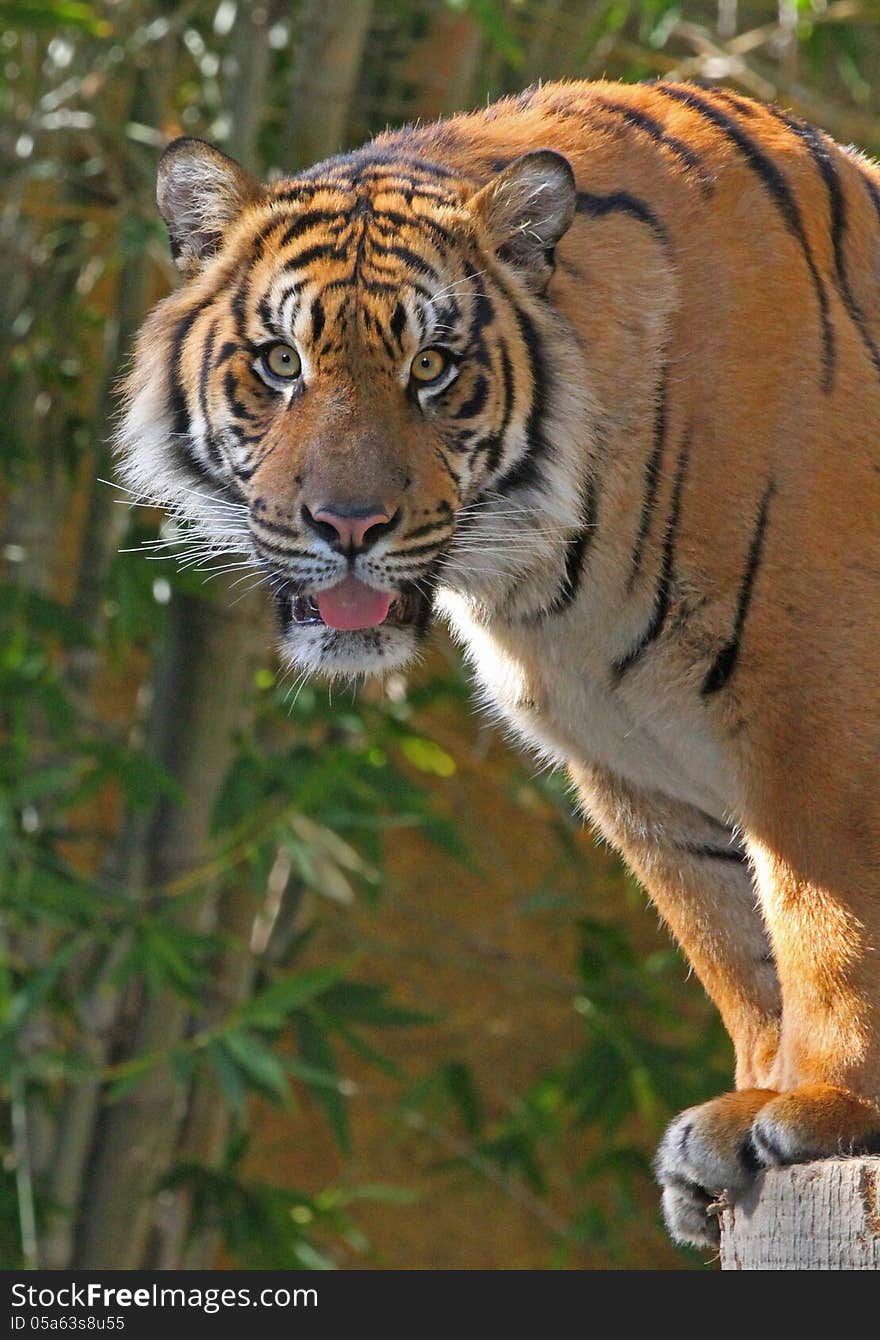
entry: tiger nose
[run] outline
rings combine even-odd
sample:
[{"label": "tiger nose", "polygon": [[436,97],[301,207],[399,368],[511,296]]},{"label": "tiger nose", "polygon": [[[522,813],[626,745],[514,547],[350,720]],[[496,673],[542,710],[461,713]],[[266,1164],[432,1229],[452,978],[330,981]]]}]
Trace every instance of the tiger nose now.
[{"label": "tiger nose", "polygon": [[367,548],[393,527],[395,520],[385,511],[369,508],[348,511],[336,510],[326,507],[312,513],[304,505],[303,514],[306,523],[322,537],[345,551],[354,551]]}]

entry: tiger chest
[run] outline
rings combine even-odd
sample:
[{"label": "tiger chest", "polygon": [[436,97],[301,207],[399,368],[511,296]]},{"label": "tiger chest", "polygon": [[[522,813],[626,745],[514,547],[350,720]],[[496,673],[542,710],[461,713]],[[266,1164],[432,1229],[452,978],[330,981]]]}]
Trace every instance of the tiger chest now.
[{"label": "tiger chest", "polygon": [[599,639],[534,630],[486,627],[471,620],[464,609],[458,609],[453,623],[475,672],[483,704],[516,734],[517,738],[552,765],[600,764],[631,782],[695,806],[723,821],[733,802],[730,766],[719,744],[711,737],[703,704],[691,691],[683,690],[661,661],[654,673],[641,674],[622,686],[608,670],[614,661],[613,650]]}]

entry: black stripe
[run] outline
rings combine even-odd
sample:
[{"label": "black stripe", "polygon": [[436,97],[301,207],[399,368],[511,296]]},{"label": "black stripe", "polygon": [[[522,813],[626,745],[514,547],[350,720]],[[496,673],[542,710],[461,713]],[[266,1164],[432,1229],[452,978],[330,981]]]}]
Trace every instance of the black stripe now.
[{"label": "black stripe", "polygon": [[217,354],[214,366],[218,368],[232,357],[239,351],[240,347],[235,341],[227,341],[221,347]]},{"label": "black stripe", "polygon": [[758,568],[761,560],[769,509],[770,500],[775,490],[775,483],[771,481],[764,492],[742,579],[732,637],[720,650],[705,677],[701,689],[701,695],[707,696],[719,691],[727,684],[736,667],[740,653],[741,641]]},{"label": "black stripe", "polygon": [[287,184],[283,190],[279,189],[271,196],[271,201],[284,203],[303,202],[304,198],[314,196],[322,191],[333,192],[350,197],[353,193],[353,185],[351,180],[326,178],[320,179],[311,178],[307,179],[295,179]]},{"label": "black stripe", "polygon": [[747,863],[746,853],[740,849],[729,847],[720,848],[709,845],[685,842],[677,845],[677,849],[690,856],[705,859],[721,860],[739,863]]},{"label": "black stripe", "polygon": [[655,510],[667,429],[667,408],[668,366],[663,365],[657,387],[652,448],[645,467],[645,490],[636,538],[634,544],[626,592],[632,591],[640,571],[646,542]]},{"label": "black stripe", "polygon": [[303,282],[297,282],[286,286],[279,295],[277,303],[277,313],[279,320],[289,299],[298,295],[304,286]]},{"label": "black stripe", "polygon": [[[528,314],[515,303],[509,293],[505,291],[505,295],[513,308],[520,334],[528,355],[532,386],[531,403],[525,427],[526,447],[521,457],[495,486],[499,492],[535,483],[539,477],[542,459],[548,454],[550,447],[545,435],[543,421],[547,411],[547,392],[550,381],[548,368],[537,329]],[[506,412],[504,428],[505,433],[511,416]],[[512,393],[513,388],[511,379],[510,388]]]},{"label": "black stripe", "polygon": [[253,237],[249,245],[250,254],[254,261],[262,259],[265,253],[266,245],[269,240],[284,224],[283,218],[279,218],[277,214],[272,214],[267,222],[263,224]]},{"label": "black stripe", "polygon": [[446,472],[455,485],[457,495],[460,499],[461,493],[461,480],[459,476],[453,469],[450,463],[447,459],[443,451],[439,446],[434,446],[434,452],[435,458]]},{"label": "black stripe", "polygon": [[[334,280],[324,281],[321,288],[325,292],[347,290],[354,286],[356,279],[356,273],[354,267],[348,272]],[[366,281],[360,280],[364,291],[368,291],[368,287]],[[395,286],[391,285],[386,286],[386,287],[399,289],[399,284]]]},{"label": "black stripe", "polygon": [[315,297],[311,306],[311,339],[313,343],[317,343],[323,331],[325,324],[325,314],[323,305],[319,297]]},{"label": "black stripe", "polygon": [[877,216],[878,223],[880,223],[880,185],[874,180],[866,166],[856,160],[855,165],[860,174],[862,180],[868,193]]},{"label": "black stripe", "polygon": [[622,213],[645,225],[666,248],[669,244],[669,236],[665,226],[646,203],[628,192],[618,191],[603,195],[579,190],[576,203],[577,212],[593,218],[600,218],[617,213]]},{"label": "black stripe", "polygon": [[173,431],[176,437],[187,438],[190,430],[190,420],[187,402],[181,379],[181,371],[180,364],[186,341],[195,322],[203,309],[208,304],[204,303],[192,309],[178,324],[172,340],[170,364],[171,368],[170,407],[172,415]]},{"label": "black stripe", "polygon": [[865,349],[872,361],[876,372],[880,375],[880,352],[868,329],[866,318],[850,287],[846,266],[845,236],[848,225],[844,192],[830,142],[821,132],[806,123],[786,115],[774,108],[767,108],[770,112],[807,145],[809,152],[821,175],[828,194],[831,219],[831,233],[835,264],[836,286],[848,314],[858,331]]},{"label": "black stripe", "polygon": [[283,272],[289,272],[302,269],[316,261],[320,260],[343,261],[347,259],[349,252],[347,247],[325,242],[314,244],[291,258],[284,258]]},{"label": "black stripe", "polygon": [[576,600],[582,579],[585,559],[596,527],[597,501],[595,480],[591,475],[583,484],[580,513],[580,527],[570,539],[566,551],[564,571],[558,592],[552,603],[541,611],[538,617],[555,616],[565,612]]},{"label": "black stripe", "polygon": [[[367,277],[362,275],[358,276],[358,280],[361,290],[366,293],[398,295],[402,286],[399,273],[394,281]],[[432,297],[431,291],[408,276],[406,281],[407,286],[426,301],[430,301]],[[332,281],[324,285],[324,289],[337,289],[347,287],[355,280],[354,271],[340,280]],[[384,273],[393,273],[388,270]]]},{"label": "black stripe", "polygon": [[273,313],[267,296],[263,295],[260,299],[257,305],[257,314],[265,330],[273,330]]},{"label": "black stripe", "polygon": [[306,212],[294,220],[287,228],[279,243],[282,248],[299,237],[311,228],[324,224],[347,224],[347,219],[340,211],[321,209]]},{"label": "black stripe", "polygon": [[249,422],[255,422],[258,417],[251,413],[237,395],[237,381],[231,369],[227,369],[224,378],[224,389],[230,408],[235,416]]},{"label": "black stripe", "polygon": [[757,108],[746,99],[724,89],[714,88],[705,89],[705,94],[709,100],[720,101],[746,117],[753,117],[757,115]]},{"label": "black stripe", "polygon": [[800,245],[811,277],[819,309],[823,351],[822,387],[826,393],[832,391],[835,362],[834,333],[828,310],[828,297],[824,282],[819,274],[805,230],[799,206],[783,173],[777,166],[737,124],[734,120],[711,102],[697,94],[694,90],[665,85],[657,85],[657,92],[689,107],[720,130],[740,151],[748,165],[759,178],[772,198],[789,231]]},{"label": "black stripe", "polygon": [[315,555],[310,550],[290,549],[273,544],[254,530],[252,534],[255,541],[261,549],[276,556],[286,559],[293,558],[314,559]]},{"label": "black stripe", "polygon": [[210,325],[203,348],[199,382],[199,404],[204,421],[208,426],[207,391],[207,387],[211,366],[211,362],[219,323],[216,318]]},{"label": "black stripe", "polygon": [[376,333],[380,339],[390,363],[394,366],[397,362],[398,355],[396,350],[392,345],[387,336],[382,325],[377,318],[374,317],[374,322]]},{"label": "black stripe", "polygon": [[175,445],[180,447],[194,473],[212,483],[216,482],[199,457],[190,435],[191,428],[188,402],[181,378],[181,361],[187,339],[198,317],[214,301],[212,297],[204,300],[184,316],[176,327],[171,346],[169,401]]},{"label": "black stripe", "polygon": [[368,242],[370,253],[368,259],[370,264],[374,264],[373,258],[374,254],[391,257],[434,280],[438,278],[437,271],[428,261],[410,248],[398,243],[383,244],[371,237]]},{"label": "black stripe", "polygon": [[278,537],[291,539],[297,541],[301,541],[303,537],[301,530],[267,520],[264,515],[260,515],[256,518],[255,525],[255,531],[265,530]]},{"label": "black stripe", "polygon": [[402,347],[402,334],[407,324],[407,315],[404,307],[402,303],[398,301],[391,319],[390,325],[391,331],[396,340],[398,345]]},{"label": "black stripe", "polygon": [[627,653],[613,665],[613,678],[618,682],[661,634],[670,608],[675,549],[680,521],[682,497],[690,450],[690,431],[684,437],[678,459],[669,516],[664,537],[661,568],[653,604],[652,615],[647,627]]},{"label": "black stripe", "polygon": [[394,552],[384,555],[383,562],[387,563],[391,559],[407,559],[413,556],[418,556],[436,551],[437,547],[437,541],[430,542],[404,549],[399,549]]},{"label": "black stripe", "polygon": [[245,330],[246,318],[246,306],[249,289],[250,271],[248,272],[241,281],[237,288],[231,304],[231,308],[237,334],[242,343],[251,343],[247,339]]},{"label": "black stripe", "polygon": [[[459,203],[455,193],[425,179],[419,181],[387,174],[361,178],[360,183],[372,191],[374,195],[383,193],[400,195],[409,205],[415,201],[446,205]],[[355,191],[355,183],[350,182],[346,190],[347,195]],[[332,189],[341,189],[337,183]]]},{"label": "black stripe", "polygon": [[495,319],[495,308],[479,275],[468,262],[465,267],[465,277],[474,284],[473,307],[469,332],[468,351],[474,353],[478,361],[485,366],[489,366],[491,361],[485,347],[483,332]]},{"label": "black stripe", "polygon": [[443,307],[436,309],[435,314],[437,329],[446,328],[447,332],[453,327],[458,326],[461,321],[461,310],[455,298],[447,298]]},{"label": "black stripe", "polygon": [[513,412],[515,397],[513,378],[513,371],[506,340],[499,334],[498,343],[498,352],[501,365],[504,400],[501,423],[486,444],[487,458],[487,468],[490,474],[497,469],[501,459],[505,440]]},{"label": "black stripe", "polygon": [[478,374],[470,397],[455,413],[454,418],[459,419],[474,417],[482,411],[488,398],[489,385],[487,380],[482,374]]},{"label": "black stripe", "polygon": [[402,228],[411,228],[427,234],[432,243],[436,246],[440,243],[454,245],[455,239],[451,231],[429,216],[418,213],[405,214],[395,211],[383,209],[372,213],[371,223],[382,231],[394,232]]},{"label": "black stripe", "polygon": [[223,472],[224,460],[213,431],[207,401],[207,393],[209,377],[212,369],[212,357],[218,329],[219,321],[215,319],[210,326],[203,349],[199,383],[199,403],[204,425],[205,440],[211,464],[217,472]]},{"label": "black stripe", "polygon": [[678,137],[669,134],[659,122],[644,112],[634,107],[603,98],[598,98],[597,103],[602,109],[620,116],[626,124],[634,127],[649,135],[653,141],[670,152],[688,172],[694,173],[698,179],[701,191],[707,196],[712,194],[713,186],[711,176],[698,153]]},{"label": "black stripe", "polygon": [[402,541],[409,541],[437,531],[449,529],[451,522],[447,515],[443,520],[434,520],[418,527],[412,530],[402,537]]},{"label": "black stripe", "polygon": [[458,176],[453,170],[433,161],[428,161],[414,155],[401,154],[392,149],[387,152],[369,149],[357,151],[350,157],[354,160],[361,155],[369,155],[365,160],[352,164],[356,169],[355,181],[376,185],[377,181],[392,183],[407,188],[423,186],[430,186],[439,191],[443,190],[445,198],[450,198],[452,193],[440,184]]}]

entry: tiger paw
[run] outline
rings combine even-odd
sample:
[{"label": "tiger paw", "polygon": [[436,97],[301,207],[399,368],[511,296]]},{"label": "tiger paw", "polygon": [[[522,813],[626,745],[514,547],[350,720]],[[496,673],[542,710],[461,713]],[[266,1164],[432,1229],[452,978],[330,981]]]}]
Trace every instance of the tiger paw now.
[{"label": "tiger paw", "polygon": [[847,1090],[817,1083],[784,1093],[756,1089],[731,1093],[682,1113],[669,1125],[659,1148],[655,1168],[663,1193],[664,1216],[671,1235],[680,1242],[696,1246],[716,1246],[720,1236],[716,1202],[723,1192],[742,1193],[762,1169],[834,1157],[880,1152],[880,1107]]},{"label": "tiger paw", "polygon": [[776,1167],[828,1158],[880,1153],[880,1106],[844,1088],[824,1084],[804,1085],[775,1097],[761,1108],[752,1125],[750,1137],[757,1161],[763,1167]]},{"label": "tiger paw", "polygon": [[750,1137],[752,1125],[759,1111],[778,1096],[774,1090],[753,1089],[730,1093],[682,1112],[668,1127],[660,1144],[655,1162],[655,1171],[663,1193],[663,1213],[668,1228],[675,1241],[696,1246],[717,1246],[720,1234],[718,1215],[712,1212],[715,1202],[724,1191],[740,1191],[749,1185],[761,1166],[755,1156]]}]

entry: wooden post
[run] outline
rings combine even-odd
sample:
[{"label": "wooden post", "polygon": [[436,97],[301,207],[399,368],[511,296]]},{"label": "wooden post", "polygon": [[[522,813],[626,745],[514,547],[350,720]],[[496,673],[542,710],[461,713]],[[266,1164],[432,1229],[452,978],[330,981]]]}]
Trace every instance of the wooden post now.
[{"label": "wooden post", "polygon": [[770,1171],[759,1178],[751,1192],[738,1199],[731,1199],[722,1213],[721,1258],[722,1269],[807,1270],[880,1270],[880,1157],[836,1159]]}]

